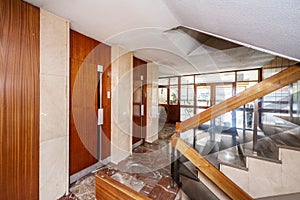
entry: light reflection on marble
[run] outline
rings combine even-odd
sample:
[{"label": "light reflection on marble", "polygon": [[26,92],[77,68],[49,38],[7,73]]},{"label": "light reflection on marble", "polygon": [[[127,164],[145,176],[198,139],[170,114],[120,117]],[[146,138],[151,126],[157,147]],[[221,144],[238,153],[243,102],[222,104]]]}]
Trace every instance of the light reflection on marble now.
[{"label": "light reflection on marble", "polygon": [[[171,187],[170,166],[171,162],[170,154],[171,150],[170,137],[175,131],[175,125],[171,124],[166,124],[164,128],[159,133],[159,137],[165,139],[160,139],[152,143],[145,143],[133,150],[132,155],[123,160],[117,165],[110,164],[99,169],[104,172],[112,178],[129,187],[153,199],[162,199],[171,200],[178,199],[177,193],[180,190],[176,184],[174,188]],[[95,174],[90,174],[76,182],[70,189],[71,194],[69,199],[83,200],[90,199],[96,199],[95,194]]]}]

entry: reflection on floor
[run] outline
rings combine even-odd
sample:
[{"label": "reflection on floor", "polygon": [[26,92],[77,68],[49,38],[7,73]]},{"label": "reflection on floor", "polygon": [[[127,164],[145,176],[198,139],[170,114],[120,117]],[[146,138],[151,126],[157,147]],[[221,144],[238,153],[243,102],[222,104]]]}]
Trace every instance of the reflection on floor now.
[{"label": "reflection on floor", "polygon": [[[159,134],[160,139],[152,143],[146,143],[133,150],[133,154],[116,165],[110,164],[97,170],[100,170],[106,173],[114,179],[151,198],[152,199],[162,199],[171,200],[178,199],[177,194],[179,190],[176,184],[172,189],[171,185],[170,168],[171,161],[170,154],[171,150],[170,137],[175,131],[175,125],[171,124],[166,124]],[[61,200],[73,199],[80,200],[95,199],[95,172],[84,177],[71,186],[70,191],[69,197],[65,197]]]}]

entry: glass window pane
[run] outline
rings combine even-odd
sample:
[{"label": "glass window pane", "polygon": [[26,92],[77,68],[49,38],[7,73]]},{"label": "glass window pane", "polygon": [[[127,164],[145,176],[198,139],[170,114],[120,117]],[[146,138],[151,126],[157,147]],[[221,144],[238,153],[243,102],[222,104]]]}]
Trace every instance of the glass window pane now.
[{"label": "glass window pane", "polygon": [[170,78],[170,85],[178,85],[178,77],[172,77],[174,78]]},{"label": "glass window pane", "polygon": [[232,127],[232,112],[228,112],[216,118],[215,121],[216,126],[231,127]]},{"label": "glass window pane", "polygon": [[178,103],[178,86],[170,86],[170,90],[169,103],[171,105],[177,105]]},{"label": "glass window pane", "polygon": [[180,120],[183,121],[193,116],[194,116],[194,108],[185,107],[181,107],[180,110]]},{"label": "glass window pane", "polygon": [[201,75],[196,75],[195,80],[195,81],[197,84],[202,83],[212,83],[231,82],[235,82],[235,73],[233,72],[228,72],[226,73],[209,74]]},{"label": "glass window pane", "polygon": [[285,86],[287,87],[284,87],[263,97],[263,105],[262,107],[266,109],[279,110],[284,110],[288,111],[289,109],[289,86]]},{"label": "glass window pane", "polygon": [[285,67],[283,68],[272,68],[268,69],[268,68],[263,69],[263,79],[269,78],[270,77],[276,74],[285,69],[287,68]]},{"label": "glass window pane", "polygon": [[194,76],[185,76],[181,77],[181,84],[193,84],[194,82]]},{"label": "glass window pane", "polygon": [[215,103],[217,104],[231,97],[232,97],[232,85],[220,85],[216,86],[216,101]]},{"label": "glass window pane", "polygon": [[180,104],[183,105],[188,105],[193,106],[194,104],[194,85],[181,85],[181,89]]},{"label": "glass window pane", "polygon": [[159,88],[159,96],[158,94],[159,98],[159,104],[167,104],[167,88]]},{"label": "glass window pane", "polygon": [[248,71],[241,71],[237,72],[237,81],[257,81],[258,79],[258,70],[250,70]]},{"label": "glass window pane", "polygon": [[293,84],[293,109],[294,113],[293,115],[297,117],[300,117],[300,81],[299,81]]},{"label": "glass window pane", "polygon": [[158,79],[158,84],[161,85],[167,86],[169,83],[169,79],[167,78],[162,78]]},{"label": "glass window pane", "polygon": [[209,86],[197,86],[197,106],[209,106],[211,105],[210,101],[211,93],[211,87]]},{"label": "glass window pane", "polygon": [[239,82],[238,84],[237,82],[236,93],[237,94],[256,84],[258,82]]}]

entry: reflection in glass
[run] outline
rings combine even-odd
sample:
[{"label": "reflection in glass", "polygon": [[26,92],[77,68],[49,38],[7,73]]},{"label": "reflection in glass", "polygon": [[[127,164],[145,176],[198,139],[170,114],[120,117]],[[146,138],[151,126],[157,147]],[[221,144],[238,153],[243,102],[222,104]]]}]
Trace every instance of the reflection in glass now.
[{"label": "reflection in glass", "polygon": [[170,85],[178,85],[178,77],[172,77],[174,78],[170,78]]},{"label": "reflection in glass", "polygon": [[257,81],[258,79],[258,70],[249,70],[247,71],[238,71],[237,74],[237,81]]},{"label": "reflection in glass", "polygon": [[180,120],[183,121],[193,116],[194,114],[194,108],[188,107],[181,107],[180,110]]},{"label": "reflection in glass", "polygon": [[197,106],[201,106],[206,107],[210,106],[211,89],[211,87],[209,86],[197,86]]},{"label": "reflection in glass", "polygon": [[171,105],[177,105],[178,103],[178,86],[170,86],[170,90],[169,103]]},{"label": "reflection in glass", "polygon": [[208,74],[200,75],[196,75],[195,80],[195,81],[197,84],[204,83],[214,83],[231,82],[235,82],[235,72],[228,72],[224,73]]},{"label": "reflection in glass", "polygon": [[167,104],[167,88],[159,88],[159,104]]},{"label": "reflection in glass", "polygon": [[169,83],[169,78],[159,78],[158,81],[158,85],[160,85],[167,86]]},{"label": "reflection in glass", "polygon": [[181,85],[181,92],[180,101],[181,105],[189,105],[193,106],[194,104],[194,85]]},{"label": "reflection in glass", "polygon": [[194,76],[185,76],[181,77],[181,84],[193,84],[194,82]]}]

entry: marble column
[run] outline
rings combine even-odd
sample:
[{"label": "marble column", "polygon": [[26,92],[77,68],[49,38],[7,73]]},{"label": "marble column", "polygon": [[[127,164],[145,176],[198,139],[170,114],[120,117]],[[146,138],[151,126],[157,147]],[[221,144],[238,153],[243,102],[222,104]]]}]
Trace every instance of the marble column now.
[{"label": "marble column", "polygon": [[158,107],[158,67],[156,64],[152,63],[147,63],[147,130],[146,141],[151,143],[156,140],[158,139],[158,124],[159,120]]},{"label": "marble column", "polygon": [[40,157],[39,198],[45,200],[50,200],[57,199],[68,192],[69,182],[68,184],[69,176],[68,170],[69,160],[69,143],[68,139],[69,135],[69,22],[42,9],[40,11]]},{"label": "marble column", "polygon": [[132,113],[133,101],[132,103],[133,85],[132,81],[133,79],[133,53],[127,51],[116,45],[112,45],[112,87],[111,100],[112,104],[111,109],[112,114],[111,117],[111,162],[117,163],[124,159],[131,154],[132,150]]}]

